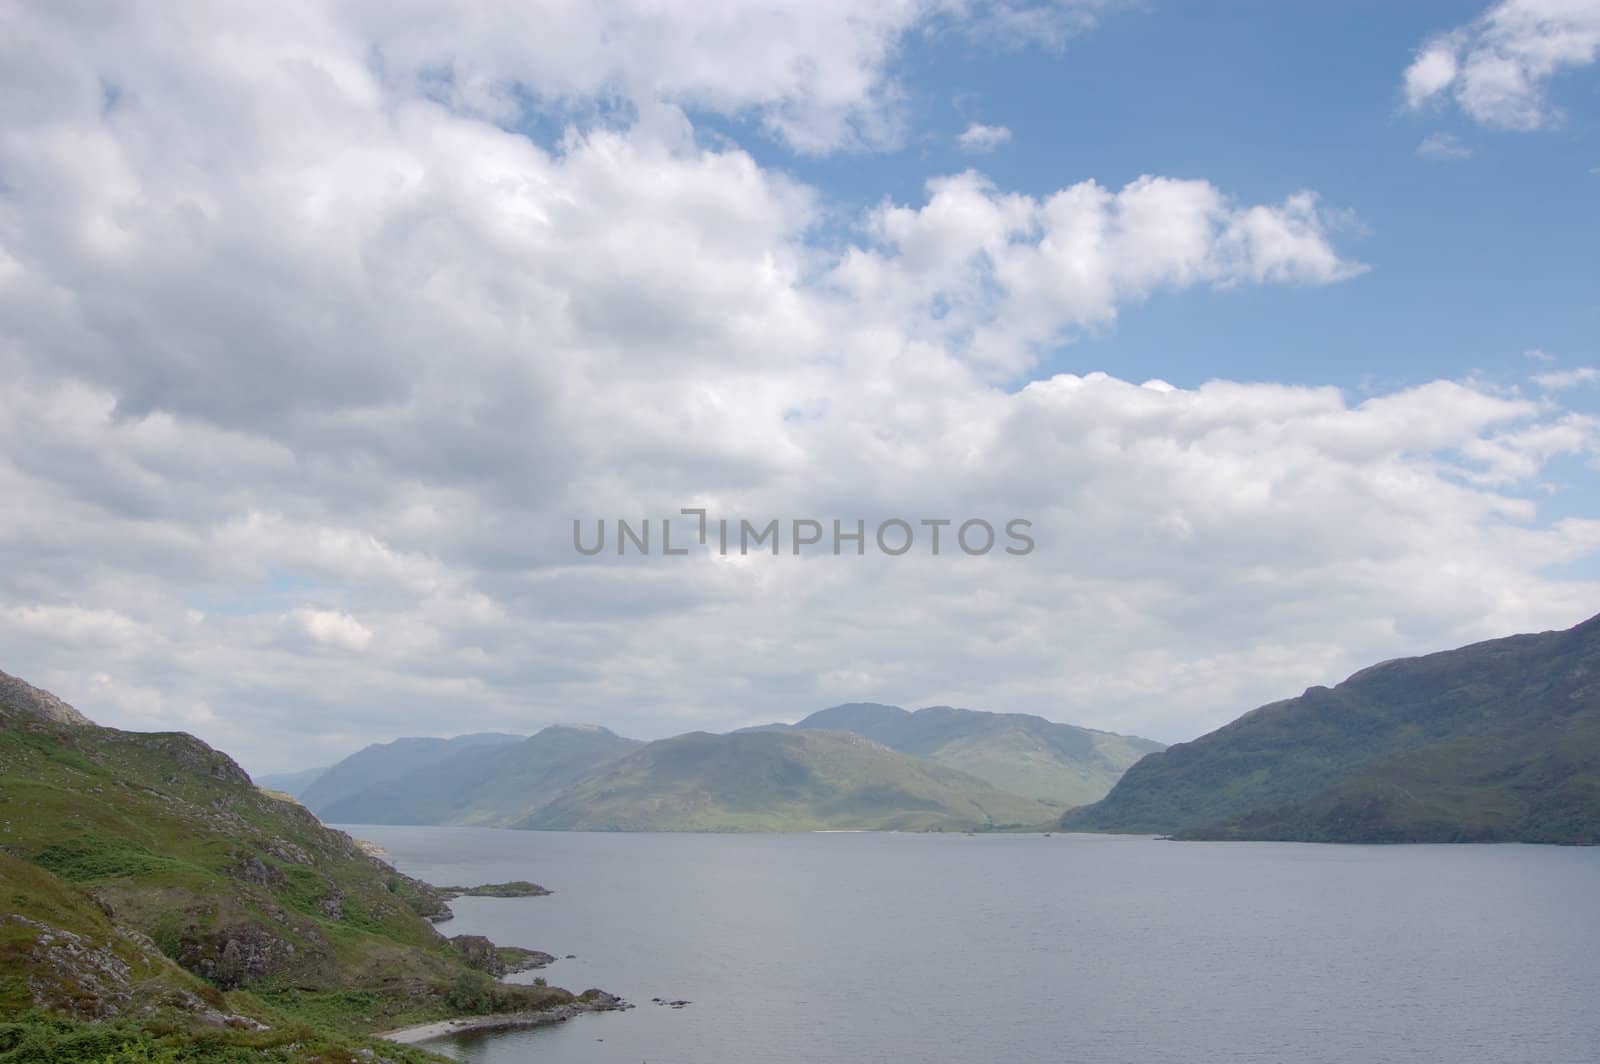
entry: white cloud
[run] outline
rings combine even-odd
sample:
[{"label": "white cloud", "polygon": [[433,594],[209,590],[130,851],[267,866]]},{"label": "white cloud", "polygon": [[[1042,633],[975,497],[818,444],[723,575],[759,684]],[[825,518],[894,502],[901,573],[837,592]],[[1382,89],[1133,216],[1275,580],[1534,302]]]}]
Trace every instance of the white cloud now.
[{"label": "white cloud", "polygon": [[975,122],[970,124],[957,138],[958,145],[965,152],[975,154],[987,153],[1010,141],[1012,136],[1011,130],[1005,126],[987,125]]},{"label": "white cloud", "polygon": [[1447,38],[1430,43],[1422,49],[1404,74],[1404,82],[1408,103],[1414,108],[1422,105],[1450,86],[1457,76],[1459,67],[1456,52],[1456,45]]},{"label": "white cloud", "polygon": [[1548,83],[1560,73],[1590,65],[1600,53],[1600,0],[1502,0],[1469,25],[1433,39],[1423,46],[1403,76],[1407,104],[1415,110],[1448,93],[1473,120],[1493,128],[1529,131],[1558,124],[1562,115],[1547,99]]},{"label": "white cloud", "polygon": [[[777,0],[764,4],[708,3],[663,5],[649,0],[586,3],[569,0],[287,0],[269,5],[220,4],[165,20],[136,8],[108,15],[75,5],[45,5],[10,20],[5,66],[24,75],[23,107],[63,90],[100,89],[55,78],[50,68],[62,36],[104,58],[108,89],[124,91],[120,75],[132,64],[160,56],[176,69],[167,91],[181,95],[202,70],[231,66],[257,89],[281,77],[304,77],[311,93],[336,109],[350,103],[351,92],[374,93],[365,73],[375,71],[389,94],[429,96],[455,111],[514,128],[527,113],[579,121],[617,110],[641,114],[661,105],[751,119],[788,147],[803,153],[891,146],[899,142],[905,115],[893,61],[911,35],[930,31],[977,35],[1012,47],[1053,46],[1093,26],[1100,12],[1124,0],[1055,0],[977,4],[961,0],[891,0],[867,5],[841,0]],[[189,102],[190,114],[219,117],[243,97]],[[235,127],[233,137],[248,141],[248,131]]]},{"label": "white cloud", "polygon": [[1473,150],[1452,133],[1435,133],[1427,136],[1418,144],[1417,155],[1425,158],[1444,161],[1450,161],[1470,158]]},{"label": "white cloud", "polygon": [[1239,206],[1208,182],[1145,176],[1114,192],[1088,180],[1040,198],[1001,192],[978,173],[969,172],[928,182],[928,202],[920,207],[885,205],[869,220],[875,246],[851,250],[834,269],[833,282],[870,313],[886,316],[921,338],[936,338],[975,362],[1014,372],[1029,366],[1038,350],[1115,319],[1119,308],[1161,291],[1204,285],[1222,288],[1249,283],[1332,283],[1358,275],[1364,267],[1339,255],[1329,239],[1333,222],[1310,193],[1296,193],[1277,205]]},{"label": "white cloud", "polygon": [[218,720],[210,707],[200,700],[177,698],[156,689],[125,684],[104,672],[94,671],[86,679],[90,696],[102,712],[97,722],[108,725],[141,730],[164,729],[177,725],[187,729],[203,731],[215,725]]},{"label": "white cloud", "polygon": [[1549,391],[1558,391],[1600,380],[1600,370],[1593,367],[1583,367],[1562,371],[1556,371],[1535,375],[1533,380],[1540,388]]},{"label": "white cloud", "polygon": [[373,634],[371,630],[349,614],[337,611],[303,608],[289,614],[287,619],[296,625],[309,637],[319,643],[351,651],[365,650],[372,640]]}]

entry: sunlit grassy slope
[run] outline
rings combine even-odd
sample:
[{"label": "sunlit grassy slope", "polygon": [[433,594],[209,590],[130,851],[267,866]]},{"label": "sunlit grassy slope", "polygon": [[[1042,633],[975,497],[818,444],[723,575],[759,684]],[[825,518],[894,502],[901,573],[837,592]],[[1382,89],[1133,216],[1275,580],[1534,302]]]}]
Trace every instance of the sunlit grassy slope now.
[{"label": "sunlit grassy slope", "polygon": [[896,752],[854,734],[816,731],[761,731],[718,735],[695,733],[653,743],[610,763],[517,825],[529,828],[603,830],[643,830],[780,831],[834,829],[963,830],[1012,828],[1047,823],[1060,809],[1005,792],[973,776]]}]

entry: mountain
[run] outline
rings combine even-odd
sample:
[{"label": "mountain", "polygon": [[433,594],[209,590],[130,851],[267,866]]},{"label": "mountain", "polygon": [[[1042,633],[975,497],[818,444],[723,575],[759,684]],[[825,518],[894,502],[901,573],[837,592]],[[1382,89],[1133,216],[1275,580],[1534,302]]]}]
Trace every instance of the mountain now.
[{"label": "mountain", "polygon": [[1049,721],[1035,715],[994,713],[940,706],[910,712],[899,707],[872,703],[852,703],[821,710],[790,726],[773,726],[778,729],[851,731],[895,750],[966,772],[1009,792],[1064,805],[1080,805],[1102,798],[1129,767],[1145,755],[1164,749],[1163,743]]},{"label": "mountain", "polygon": [[602,727],[590,725],[554,725],[521,742],[467,746],[398,778],[384,781],[315,807],[319,814],[336,823],[492,825],[518,822],[594,769],[643,745],[639,741],[621,737]]},{"label": "mountain", "polygon": [[307,807],[319,813],[329,806],[373,786],[403,780],[411,773],[465,750],[523,741],[524,736],[495,733],[476,733],[448,739],[408,737],[366,747],[328,768],[297,796]]},{"label": "mountain", "polygon": [[[597,726],[559,725],[519,742],[500,736],[466,736],[452,741],[407,739],[368,748],[323,772],[299,797],[315,813],[335,823],[568,826],[601,821],[678,829],[689,823],[728,827],[768,825],[841,826],[826,771],[818,792],[756,794],[756,782],[788,780],[789,768],[765,778],[758,764],[729,791],[724,788],[737,772],[728,758],[784,756],[810,770],[809,756],[823,754],[832,740],[777,746],[766,740],[716,742],[730,737],[680,737],[649,756],[661,757],[693,747],[716,746],[715,779],[691,780],[638,760],[612,765],[644,745]],[[1061,808],[1102,798],[1129,765],[1162,746],[1151,741],[1055,723],[1034,716],[934,707],[912,713],[890,705],[852,704],[819,711],[797,724],[745,730],[734,735],[848,732],[919,761],[959,771],[964,778],[944,777],[933,806],[913,806],[928,815],[906,819],[896,801],[908,772],[905,759],[853,755],[849,788],[877,787],[885,802],[860,806],[850,824],[973,826],[992,820],[952,792],[981,781],[1005,797],[983,800],[1022,802],[1012,822],[1041,823],[1053,816],[1035,807],[1040,802]],[[611,770],[629,774],[626,800],[597,813],[582,806],[599,792],[621,784]],[[705,809],[681,807],[681,788],[705,786]],[[674,792],[650,797],[642,788],[654,782]],[[638,811],[653,800],[660,810],[647,816]],[[864,774],[877,770],[887,774],[870,783]],[[931,787],[928,777],[918,777],[917,787]]]},{"label": "mountain", "polygon": [[1139,761],[1101,802],[1063,815],[1063,829],[1175,834],[1181,837],[1329,841],[1500,841],[1600,843],[1600,616],[1565,631],[1513,636],[1426,656],[1388,661],[1356,673],[1332,689],[1313,686],[1300,697],[1260,707],[1217,731]]},{"label": "mountain", "polygon": [[586,1004],[563,990],[495,982],[495,948],[480,939],[446,940],[429,921],[449,915],[441,894],[369,855],[348,835],[325,827],[304,807],[261,792],[233,760],[186,733],[129,733],[97,726],[53,697],[8,677],[0,699],[0,1053],[16,1060],[432,1060],[426,1053],[368,1039],[373,1031],[473,1012]]},{"label": "mountain", "polygon": [[600,768],[513,826],[533,829],[654,831],[658,830],[763,831],[838,829],[877,830],[952,830],[1039,825],[1056,816],[1050,806],[1000,791],[982,779],[898,752],[854,734],[811,730],[768,730],[719,735],[697,732],[651,743]]},{"label": "mountain", "polygon": [[252,777],[256,784],[263,789],[288,794],[293,797],[299,798],[309,786],[326,773],[331,766],[323,766],[315,768],[291,772],[266,774]]}]

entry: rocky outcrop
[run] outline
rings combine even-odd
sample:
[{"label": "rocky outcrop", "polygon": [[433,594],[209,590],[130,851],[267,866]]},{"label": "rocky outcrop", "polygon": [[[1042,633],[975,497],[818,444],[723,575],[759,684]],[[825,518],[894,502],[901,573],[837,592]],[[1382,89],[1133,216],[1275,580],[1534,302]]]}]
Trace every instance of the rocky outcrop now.
[{"label": "rocky outcrop", "polygon": [[497,946],[487,937],[476,935],[460,935],[450,938],[451,943],[469,966],[498,978],[511,973],[538,969],[546,966],[556,959],[553,955],[541,951],[522,948]]},{"label": "rocky outcrop", "polygon": [[283,873],[254,854],[248,854],[229,870],[232,875],[244,882],[263,887],[275,887],[283,884],[285,880]]},{"label": "rocky outcrop", "polygon": [[15,914],[0,916],[0,930],[19,928],[34,937],[28,953],[28,986],[34,1005],[75,1019],[88,1020],[106,1019],[128,1012],[133,999],[129,965],[108,946],[76,933]]},{"label": "rocky outcrop", "polygon": [[241,924],[180,939],[176,960],[186,969],[210,980],[223,989],[230,990],[262,979],[288,965],[295,947],[257,924]]},{"label": "rocky outcrop", "polygon": [[178,1011],[199,1025],[265,1031],[265,1024],[227,1010],[222,996],[208,990],[211,1000],[193,991],[147,978],[164,964],[152,941],[136,933],[122,933],[120,944],[133,963],[119,955],[116,946],[108,942],[16,914],[0,915],[0,934],[19,932],[32,938],[26,948],[27,976],[31,1004],[36,1008],[77,1020],[95,1021],[130,1016],[151,1016],[163,1011]]},{"label": "rocky outcrop", "polygon": [[23,713],[55,723],[73,726],[87,726],[93,724],[88,718],[63,700],[47,691],[37,688],[18,678],[0,670],[0,706],[9,706]]}]

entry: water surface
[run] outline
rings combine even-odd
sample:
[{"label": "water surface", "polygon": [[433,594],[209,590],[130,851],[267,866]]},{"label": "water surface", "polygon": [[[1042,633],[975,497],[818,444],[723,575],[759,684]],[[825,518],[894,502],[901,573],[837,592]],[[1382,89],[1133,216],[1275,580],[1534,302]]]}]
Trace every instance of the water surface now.
[{"label": "water surface", "polygon": [[[429,1046],[473,1063],[547,1061],[562,1064],[854,1064],[861,1062],[1112,1064],[1591,1064],[1600,1058],[1600,850],[1520,846],[1345,847],[1289,844],[1171,843],[1133,837],[846,834],[734,835],[539,833],[472,829],[355,827],[346,829],[382,845],[400,869],[438,884],[536,880],[556,893],[535,899],[457,899],[446,934],[484,933],[498,942],[572,955],[542,973],[556,986],[608,988],[638,1004],[631,1012],[584,1017],[552,1028],[466,1037]],[[655,997],[693,1002],[679,1011],[650,1003]]]}]

